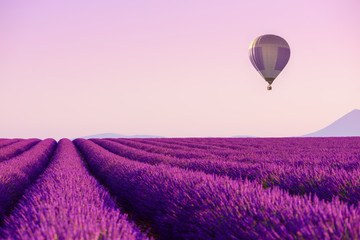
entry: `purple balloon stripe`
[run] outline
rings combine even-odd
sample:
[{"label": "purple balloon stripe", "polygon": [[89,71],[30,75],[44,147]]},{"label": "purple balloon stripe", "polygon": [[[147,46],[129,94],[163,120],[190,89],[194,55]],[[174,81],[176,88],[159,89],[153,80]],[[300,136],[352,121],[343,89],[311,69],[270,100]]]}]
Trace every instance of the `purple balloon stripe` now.
[{"label": "purple balloon stripe", "polygon": [[250,56],[250,60],[255,69],[258,71],[258,67],[257,67],[255,62],[251,54]]},{"label": "purple balloon stripe", "polygon": [[253,65],[258,71],[265,70],[265,68],[262,53],[262,47],[254,47],[250,49],[250,59]]},{"label": "purple balloon stripe", "polygon": [[283,70],[287,63],[289,59],[290,55],[290,48],[278,47],[278,55],[275,67],[275,70],[279,70],[279,71]]}]

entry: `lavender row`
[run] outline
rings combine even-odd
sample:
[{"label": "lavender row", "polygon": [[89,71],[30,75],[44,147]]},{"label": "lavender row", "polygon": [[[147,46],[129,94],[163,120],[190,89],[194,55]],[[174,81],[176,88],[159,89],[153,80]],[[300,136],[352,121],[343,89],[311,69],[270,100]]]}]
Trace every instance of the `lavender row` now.
[{"label": "lavender row", "polygon": [[217,147],[220,146],[236,150],[240,150],[242,152],[246,152],[258,154],[265,154],[272,153],[274,157],[283,155],[288,153],[304,158],[312,155],[313,158],[309,162],[320,158],[330,160],[334,159],[347,160],[354,158],[359,161],[360,151],[360,137],[346,137],[338,138],[332,137],[334,138],[250,138],[246,139],[240,138],[215,138],[217,139],[205,138],[196,140],[192,139],[182,139],[186,142],[190,142],[198,144],[200,141],[204,144]]},{"label": "lavender row", "polygon": [[62,139],[59,143],[52,161],[45,171],[39,178],[25,193],[22,199],[10,216],[4,220],[5,224],[1,231],[3,239],[121,239],[149,239],[143,234],[133,224],[127,221],[127,215],[121,213],[116,203],[111,197],[109,193],[87,171],[84,163],[72,142],[67,139]]},{"label": "lavender row", "polygon": [[357,205],[360,199],[360,169],[356,169],[350,172],[343,169],[338,169],[329,167],[311,166],[302,165],[297,167],[291,166],[281,166],[269,163],[265,164],[255,163],[256,164],[229,162],[219,160],[197,159],[180,159],[149,152],[129,147],[112,141],[99,139],[92,139],[91,141],[120,156],[134,160],[151,164],[165,164],[176,167],[197,171],[201,171],[208,174],[214,174],[222,176],[227,176],[234,180],[241,179],[248,179],[261,185],[265,188],[273,187],[277,186],[293,195],[315,194],[319,198],[329,201],[336,197],[349,204]]},{"label": "lavender row", "polygon": [[336,200],[326,203],[315,198],[312,200],[305,197],[293,197],[277,188],[265,190],[258,185],[247,181],[233,181],[226,177],[217,177],[198,172],[188,171],[164,165],[154,166],[126,159],[111,153],[90,141],[78,138],[75,143],[85,158],[92,172],[116,195],[127,210],[132,212],[134,216],[149,224],[160,239],[312,239],[316,237],[320,239],[356,239],[360,237],[360,213],[358,208],[349,207]]},{"label": "lavender row", "polygon": [[43,172],[51,157],[56,146],[56,141],[52,139],[46,139],[37,144],[29,150],[9,160],[0,163],[0,225],[3,218],[15,204],[18,199],[23,193],[26,188]]},{"label": "lavender row", "polygon": [[264,147],[277,145],[283,147],[299,147],[299,146],[303,149],[313,149],[314,147],[318,149],[339,149],[344,147],[348,149],[358,149],[360,142],[360,137],[325,137],[303,138],[298,137],[296,138],[201,138],[197,139],[187,138],[181,139],[181,141],[193,143],[200,143],[213,146],[220,147],[230,148],[234,149],[253,148],[264,148]]},{"label": "lavender row", "polygon": [[[178,144],[194,145],[198,147],[203,146],[210,148],[217,148],[222,147],[228,149],[228,148],[236,150],[244,150],[264,152],[283,151],[284,149],[288,149],[304,153],[316,151],[324,153],[329,151],[332,152],[342,151],[351,152],[359,152],[360,142],[360,137],[328,137],[326,138],[204,138],[194,139],[190,138],[178,139],[174,141]],[[168,141],[165,138],[164,141]]]},{"label": "lavender row", "polygon": [[[283,165],[313,165],[330,166],[336,168],[342,168],[349,170],[360,167],[360,138],[352,137],[346,138],[302,138],[258,139],[249,138],[247,139],[208,138],[200,139],[167,139],[145,140],[148,144],[159,145],[163,144],[164,147],[171,147],[176,146],[177,149],[182,146],[184,151],[201,150],[207,153],[221,157],[225,161],[232,161],[254,163],[263,163],[265,162]],[[218,145],[222,142],[228,143],[227,148],[220,149]],[[234,146],[241,144],[241,148],[232,147],[231,143]],[[139,141],[144,144],[144,140],[132,140]]]},{"label": "lavender row", "polygon": [[175,149],[168,148],[161,146],[156,146],[149,144],[144,143],[137,141],[132,141],[128,139],[107,139],[109,140],[117,142],[127,146],[143,150],[149,152],[161,154],[172,157],[181,158],[218,158],[218,157],[212,154],[210,154],[204,151],[193,149],[191,151],[187,150]]},{"label": "lavender row", "polygon": [[139,141],[143,141],[155,143],[168,144],[173,145],[171,146],[175,149],[183,147],[195,148],[207,150],[210,149],[216,149],[223,150],[224,148],[217,146],[211,146],[204,144],[197,143],[191,142],[192,143],[186,142],[186,139],[180,138],[160,138],[158,139],[135,139],[133,140]]},{"label": "lavender row", "polygon": [[2,148],[9,145],[14,143],[20,141],[20,139],[1,139],[0,142],[0,148]]},{"label": "lavender row", "polygon": [[[126,140],[130,140],[134,142],[139,142],[149,144],[156,146],[164,147],[165,148],[169,148],[174,150],[178,149],[187,151],[188,150],[198,150],[193,147],[186,146],[179,144],[174,143],[176,142],[170,143],[172,142],[165,142],[165,139],[157,138],[158,139],[144,138],[132,138]],[[202,146],[205,148],[206,148],[206,146]],[[220,148],[218,149],[222,149],[224,148]],[[201,147],[200,149],[202,149]],[[110,141],[110,138],[109,139]]]},{"label": "lavender row", "polygon": [[6,146],[0,148],[0,162],[7,160],[26,151],[36,144],[40,142],[40,140],[38,139],[28,139],[26,140],[22,140]]},{"label": "lavender row", "polygon": [[[231,161],[247,163],[267,163],[283,165],[291,165],[295,166],[304,165],[322,165],[348,169],[352,169],[359,166],[359,158],[357,154],[350,154],[346,152],[347,156],[340,157],[341,153],[336,152],[336,156],[331,156],[324,157],[324,153],[320,152],[314,155],[314,151],[307,154],[301,153],[301,160],[296,154],[296,148],[291,149],[281,149],[278,151],[259,151],[255,152],[250,149],[245,150],[219,149],[218,148],[212,149],[199,149],[194,147],[182,146],[175,143],[169,144],[154,140],[138,139],[124,140],[120,139],[121,143],[129,146],[150,152],[166,154],[168,152],[172,152],[172,156],[176,156],[182,159],[181,154],[177,156],[177,152],[196,152],[201,158],[214,159],[225,161]],[[119,139],[108,139],[110,140],[119,142]],[[337,160],[329,163],[329,159],[335,159]],[[131,145],[124,141],[132,141]],[[186,141],[183,138],[180,142]],[[163,149],[169,149],[167,150],[161,150]]]},{"label": "lavender row", "polygon": [[[174,156],[180,158],[185,158],[185,154],[181,154],[184,152],[193,153],[195,152],[197,156],[191,157],[194,158],[221,159],[225,161],[248,162],[257,162],[255,158],[255,160],[248,158],[248,153],[244,152],[236,151],[219,147],[213,146],[210,147],[206,146],[196,147],[200,144],[187,144],[189,146],[181,145],[181,141],[177,143],[177,140],[172,139],[172,142],[169,143],[165,142],[165,139],[125,139],[133,143],[131,146],[145,150],[150,152],[161,153],[162,150],[158,150],[157,148],[161,148],[165,149],[162,154],[167,155]],[[119,141],[119,139],[107,139],[114,141]],[[139,146],[145,144],[147,147]],[[129,146],[131,144],[125,144]],[[170,153],[172,154],[165,154]]]},{"label": "lavender row", "polygon": [[320,151],[329,151],[333,150],[337,151],[345,148],[348,151],[359,150],[360,144],[360,137],[342,137],[344,138],[335,137],[333,138],[194,138],[181,138],[145,139],[150,142],[159,142],[181,146],[205,149],[217,149],[221,148],[226,149],[243,150],[260,151],[270,151],[286,149],[297,149],[301,151],[311,151],[315,150]]},{"label": "lavender row", "polygon": [[212,145],[207,144],[203,144],[200,139],[195,139],[194,142],[185,142],[189,139],[128,139],[134,142],[146,144],[170,149],[174,151],[179,151],[198,152],[201,154],[205,153],[212,158],[215,156],[220,157],[227,161],[249,161],[254,162],[258,159],[250,159],[248,153],[250,149],[246,148],[248,151],[234,151],[233,149]]},{"label": "lavender row", "polygon": [[206,153],[209,157],[207,158],[215,158],[213,157],[221,158],[225,161],[248,162],[254,163],[258,161],[258,158],[253,158],[249,153],[249,148],[248,151],[236,151],[230,148],[227,148],[199,143],[195,142],[185,142],[185,139],[130,139],[134,142],[145,144],[149,144],[154,146],[167,148],[176,151],[181,151]]},{"label": "lavender row", "polygon": [[239,150],[246,148],[261,149],[268,146],[275,146],[275,145],[291,147],[292,146],[300,146],[304,148],[310,149],[314,147],[319,148],[329,148],[329,146],[333,146],[330,148],[339,148],[339,140],[341,140],[342,145],[346,147],[354,148],[358,148],[359,144],[359,137],[337,137],[315,138],[301,138],[296,138],[173,138],[151,139],[147,139],[150,141],[158,140],[164,143],[171,143],[181,145],[195,146],[199,148],[203,148],[205,149],[214,147],[215,148],[230,148],[234,149]]}]

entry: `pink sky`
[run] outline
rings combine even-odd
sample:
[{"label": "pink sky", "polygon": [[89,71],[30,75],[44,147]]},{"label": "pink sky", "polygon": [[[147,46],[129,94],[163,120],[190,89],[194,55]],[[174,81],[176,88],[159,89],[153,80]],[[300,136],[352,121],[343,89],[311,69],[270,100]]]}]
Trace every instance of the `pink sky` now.
[{"label": "pink sky", "polygon": [[[165,0],[93,1],[1,0],[0,8],[0,137],[71,138],[100,133],[111,132],[127,135],[148,134],[170,137],[194,137],[248,135],[266,137],[296,136],[306,134],[324,127],[355,108],[360,109],[360,81],[358,73],[360,68],[360,2],[356,0],[307,0],[294,2],[286,0],[272,1],[227,1],[195,0],[171,1]],[[255,70],[248,59],[248,48],[252,40],[258,36],[267,33],[279,35],[286,39],[291,49],[291,57],[287,66],[274,82],[272,91],[266,91],[267,84]]]}]

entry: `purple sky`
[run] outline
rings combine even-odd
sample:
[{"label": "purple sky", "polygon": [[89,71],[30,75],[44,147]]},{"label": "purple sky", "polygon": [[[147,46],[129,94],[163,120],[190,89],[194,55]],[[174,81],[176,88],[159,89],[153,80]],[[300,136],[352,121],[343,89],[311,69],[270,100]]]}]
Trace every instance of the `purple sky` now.
[{"label": "purple sky", "polygon": [[[105,132],[114,132],[127,135],[148,134],[170,137],[194,137],[246,135],[268,137],[295,136],[309,133],[324,127],[355,108],[360,109],[360,80],[358,75],[360,67],[360,0],[316,0],[292,1],[284,0],[232,1],[190,0],[176,1],[162,0],[102,1],[76,0],[53,1],[43,0],[0,0],[0,137],[37,137],[70,138]],[[248,60],[248,48],[252,40],[267,32],[281,36],[290,44],[291,54],[289,63],[274,82],[272,91],[265,90],[267,85]]]}]

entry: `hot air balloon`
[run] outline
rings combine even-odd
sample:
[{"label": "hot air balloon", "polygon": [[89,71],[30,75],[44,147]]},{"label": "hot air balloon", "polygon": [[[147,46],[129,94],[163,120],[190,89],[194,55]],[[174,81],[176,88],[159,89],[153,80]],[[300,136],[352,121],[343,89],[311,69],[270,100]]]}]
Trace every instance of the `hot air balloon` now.
[{"label": "hot air balloon", "polygon": [[250,43],[249,52],[249,57],[252,64],[255,68],[260,74],[269,84],[267,88],[268,90],[272,89],[271,85],[275,79],[284,68],[289,60],[290,54],[290,49],[288,43],[282,38],[278,36],[270,34],[266,34],[258,37]]}]

